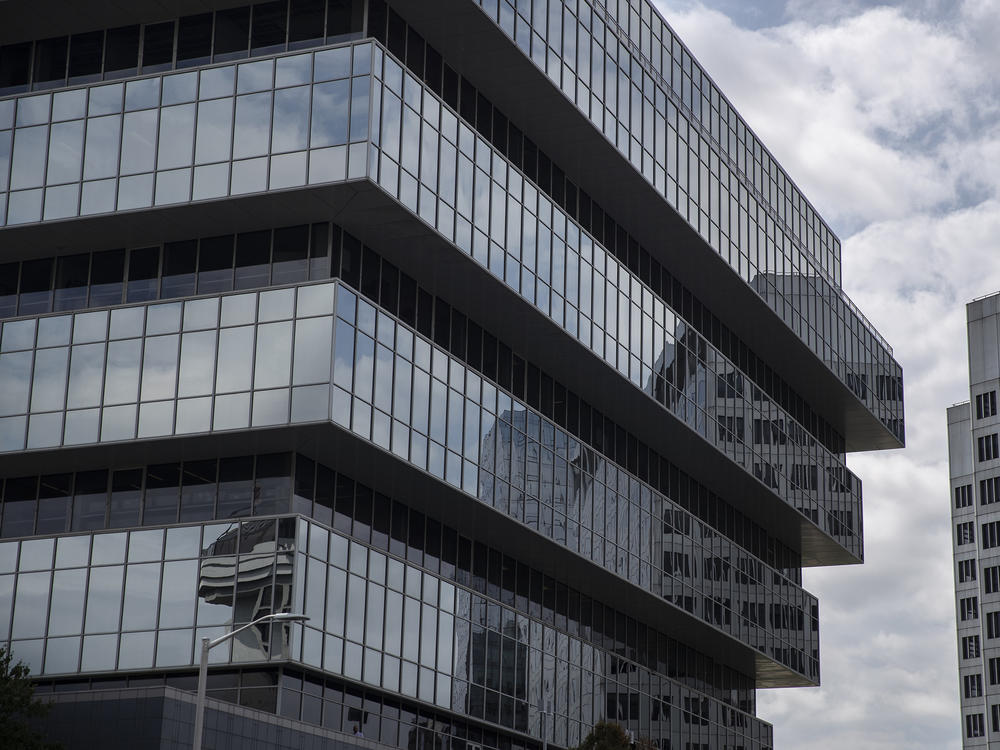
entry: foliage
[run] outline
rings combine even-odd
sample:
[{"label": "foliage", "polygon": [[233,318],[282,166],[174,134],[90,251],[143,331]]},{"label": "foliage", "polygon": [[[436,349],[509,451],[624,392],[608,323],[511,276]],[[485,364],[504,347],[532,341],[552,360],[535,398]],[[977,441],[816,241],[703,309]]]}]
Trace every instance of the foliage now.
[{"label": "foliage", "polygon": [[577,750],[630,750],[629,739],[622,727],[616,723],[605,721],[597,723],[581,744]]},{"label": "foliage", "polygon": [[19,661],[15,662],[8,646],[0,646],[0,750],[55,750],[60,746],[48,743],[32,728],[33,721],[43,717],[49,712],[49,705],[34,698],[34,686],[29,677],[30,669]]}]

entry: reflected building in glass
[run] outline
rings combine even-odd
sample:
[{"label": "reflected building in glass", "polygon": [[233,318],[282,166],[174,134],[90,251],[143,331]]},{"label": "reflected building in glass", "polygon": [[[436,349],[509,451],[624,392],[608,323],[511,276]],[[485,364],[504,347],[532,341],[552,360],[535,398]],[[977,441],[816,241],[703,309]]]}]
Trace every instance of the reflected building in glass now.
[{"label": "reflected building in glass", "polygon": [[224,749],[269,732],[289,746],[344,739],[357,729],[385,746],[466,750],[577,746],[596,722],[610,718],[660,748],[773,748],[772,727],[756,716],[755,690],[819,684],[818,601],[802,587],[802,568],[862,562],[861,481],[846,467],[846,453],[903,445],[902,373],[889,347],[840,288],[840,242],[647,0],[277,0],[270,2],[88,3],[85,13],[48,0],[11,0],[0,7],[0,632],[57,706],[48,731],[72,745],[183,747],[190,732],[199,643],[274,612],[304,612],[308,622],[251,628],[211,653],[206,743]]},{"label": "reflected building in glass", "polygon": [[963,748],[989,748],[1000,744],[1000,702],[996,696],[1000,675],[1000,548],[1000,512],[1000,455],[998,441],[997,391],[1000,384],[1000,358],[997,345],[1000,294],[995,293],[970,302],[966,305],[970,400],[947,408],[948,436],[958,657]]}]

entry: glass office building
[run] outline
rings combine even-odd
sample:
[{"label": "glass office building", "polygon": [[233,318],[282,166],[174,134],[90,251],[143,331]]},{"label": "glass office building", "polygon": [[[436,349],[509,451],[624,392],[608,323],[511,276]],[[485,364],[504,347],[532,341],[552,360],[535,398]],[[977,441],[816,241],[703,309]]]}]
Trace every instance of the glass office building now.
[{"label": "glass office building", "polygon": [[[861,481],[847,468],[846,453],[903,445],[902,373],[891,349],[841,289],[840,242],[647,0],[314,0],[85,3],[9,0],[0,9],[0,634],[55,699],[62,740],[124,747],[162,726],[163,747],[185,747],[200,642],[274,612],[304,612],[309,621],[252,628],[211,652],[209,742],[220,749],[279,726],[289,744],[356,731],[385,746],[501,750],[577,746],[596,722],[608,718],[662,748],[773,748],[772,727],[755,715],[756,689],[819,685],[818,601],[802,587],[802,567],[862,562]],[[99,725],[121,705],[135,718],[128,739],[110,737]]]},{"label": "glass office building", "polygon": [[970,400],[947,408],[947,418],[953,538],[958,658],[963,748],[1000,747],[1000,579],[1000,488],[1000,454],[998,448],[997,390],[1000,385],[1000,358],[997,347],[997,334],[1000,323],[1000,294],[994,294],[967,303],[967,321]]}]

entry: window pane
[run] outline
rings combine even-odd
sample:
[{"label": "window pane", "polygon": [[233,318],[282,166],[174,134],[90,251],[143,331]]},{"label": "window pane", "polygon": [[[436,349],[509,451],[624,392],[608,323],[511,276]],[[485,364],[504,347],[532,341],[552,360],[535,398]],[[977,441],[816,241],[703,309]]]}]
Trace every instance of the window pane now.
[{"label": "window pane", "polygon": [[35,187],[41,185],[44,172],[44,152],[48,134],[46,125],[26,128],[18,128],[15,132],[10,183],[11,189]]},{"label": "window pane", "polygon": [[307,134],[309,118],[309,87],[302,86],[289,89],[276,90],[274,97],[274,117],[271,149],[274,153],[305,149],[307,145]]},{"label": "window pane", "polygon": [[217,391],[222,392],[249,390],[252,372],[254,331],[252,325],[236,328],[224,329],[220,334],[218,369],[216,384]]},{"label": "window pane", "polygon": [[137,400],[137,394],[139,379],[139,371],[140,341],[136,339],[111,342],[108,347],[107,368],[105,379],[105,404],[133,402]]},{"label": "window pane", "polygon": [[121,118],[120,114],[95,118],[91,118],[88,122],[84,170],[84,178],[89,179],[109,177],[113,177],[118,169],[118,159]]},{"label": "window pane", "polygon": [[254,388],[267,388],[288,385],[291,354],[291,322],[283,322],[260,325],[258,329],[254,383]]},{"label": "window pane", "polygon": [[197,65],[207,62],[211,53],[212,35],[212,12],[197,15],[182,17],[179,22],[177,38],[177,67]]},{"label": "window pane", "polygon": [[287,2],[282,0],[271,2],[261,3],[253,6],[253,21],[251,29],[251,47],[254,54],[265,54],[284,50],[286,31],[286,24]]},{"label": "window pane", "polygon": [[[88,589],[87,608],[85,628],[87,633],[118,631],[124,569],[121,565],[109,567],[95,567],[91,571]],[[99,535],[94,538],[95,551],[108,540],[106,536]]]},{"label": "window pane", "polygon": [[35,371],[32,390],[31,411],[46,411],[58,409],[62,409],[64,405],[66,372],[69,350],[67,346],[58,348],[41,350],[36,354],[35,365]]},{"label": "window pane", "polygon": [[69,74],[70,82],[82,82],[98,79],[101,71],[102,54],[104,37],[104,31],[96,31],[74,35],[70,38],[69,66]]},{"label": "window pane", "polygon": [[138,64],[139,36],[139,25],[134,25],[107,30],[105,45],[105,77],[118,77],[136,73]]},{"label": "window pane", "polygon": [[294,384],[321,382],[329,382],[332,335],[332,317],[321,317],[300,320],[296,323],[295,340]]},{"label": "window pane", "polygon": [[190,165],[192,157],[192,144],[194,128],[195,105],[189,104],[163,108],[161,113],[159,146],[157,168],[161,170]]},{"label": "window pane", "polygon": [[179,336],[175,335],[149,337],[145,342],[143,362],[141,397],[144,401],[174,397],[177,368],[177,353]]},{"label": "window pane", "polygon": [[311,143],[312,148],[344,144],[348,142],[349,95],[349,80],[345,79],[314,85],[313,90],[313,109]]},{"label": "window pane", "polygon": [[143,32],[143,72],[152,72],[167,69],[173,59],[174,31],[175,21],[169,21],[164,23],[145,25]]},{"label": "window pane", "polygon": [[37,41],[35,45],[35,61],[33,75],[35,85],[65,80],[66,70],[68,46],[68,37],[63,37]]},{"label": "window pane", "polygon": [[54,184],[79,180],[83,150],[83,121],[73,121],[52,125],[49,147],[47,183]]},{"label": "window pane", "polygon": [[270,129],[271,105],[271,92],[237,97],[235,138],[234,147],[234,158],[240,159],[246,157],[267,154]]},{"label": "window pane", "polygon": [[210,394],[215,380],[214,374],[215,366],[216,332],[214,330],[184,334],[181,347],[179,396],[184,397]]},{"label": "window pane", "polygon": [[232,135],[232,114],[233,102],[231,97],[199,103],[196,151],[196,163],[200,164],[218,161],[228,160],[230,156]]},{"label": "window pane", "polygon": [[132,174],[142,172],[152,171],[154,165],[157,119],[157,110],[149,110],[129,113],[125,115],[122,149],[122,174]]},{"label": "window pane", "polygon": [[245,6],[232,9],[217,11],[215,18],[215,34],[214,57],[216,61],[235,59],[239,57],[246,57],[249,43],[250,8]]}]

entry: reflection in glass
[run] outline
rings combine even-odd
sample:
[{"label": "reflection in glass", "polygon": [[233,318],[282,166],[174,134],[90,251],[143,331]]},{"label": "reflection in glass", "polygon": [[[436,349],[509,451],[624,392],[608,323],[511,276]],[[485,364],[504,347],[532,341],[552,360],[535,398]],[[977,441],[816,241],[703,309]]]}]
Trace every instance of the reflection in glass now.
[{"label": "reflection in glass", "polygon": [[251,325],[235,328],[225,329],[220,333],[218,371],[216,379],[216,389],[220,392],[249,390],[250,386],[253,358],[253,342],[254,330]]},{"label": "reflection in glass", "polygon": [[[157,106],[159,102],[160,84],[160,78],[150,78],[130,81],[126,84],[125,103],[126,111],[152,108]],[[144,69],[148,69],[148,66],[144,65]],[[148,35],[149,27],[146,28]]]},{"label": "reflection in glass", "polygon": [[48,635],[75,635],[82,632],[85,594],[86,596],[86,569],[56,571],[53,577],[52,601],[50,606]]},{"label": "reflection in glass", "polygon": [[216,332],[213,330],[184,334],[181,347],[180,368],[180,380],[177,394],[181,397],[210,394],[215,380],[214,373],[216,342]]},{"label": "reflection in glass", "polygon": [[230,155],[232,132],[233,101],[229,98],[199,103],[195,163],[200,164],[228,160]]},{"label": "reflection in glass", "polygon": [[45,149],[48,133],[47,125],[28,128],[21,128],[15,131],[10,184],[11,189],[29,188],[42,185],[44,171]]},{"label": "reflection in glass", "polygon": [[107,472],[103,470],[77,472],[75,482],[75,494],[73,502],[73,511],[72,526],[73,530],[85,530],[101,528],[105,527],[105,519],[107,500]]},{"label": "reflection in glass", "polygon": [[145,110],[147,111],[133,112],[125,115],[122,148],[122,163],[121,170],[122,174],[131,174],[152,171],[154,166],[157,119],[157,110]]},{"label": "reflection in glass", "polygon": [[137,394],[139,381],[140,339],[127,340],[110,342],[108,346],[107,369],[105,380],[105,404],[124,403],[137,400]]},{"label": "reflection in glass", "polygon": [[15,639],[20,638],[37,637],[43,633],[49,598],[49,588],[51,573],[47,571],[32,573],[23,573],[18,576],[12,625],[11,637]]},{"label": "reflection in glass", "polygon": [[[185,461],[182,488],[180,521],[204,520],[213,518],[215,507],[217,462],[213,459],[202,461]],[[181,530],[171,530],[168,534],[168,555],[170,551],[171,533]]]},{"label": "reflection in glass", "polygon": [[109,179],[84,183],[81,202],[81,214],[83,215],[113,211],[115,206],[115,197],[116,183],[115,179]]},{"label": "reflection in glass", "polygon": [[48,158],[47,183],[55,184],[80,180],[80,174],[83,149],[83,141],[84,123],[80,121],[54,124],[51,129]]},{"label": "reflection in glass", "polygon": [[14,604],[14,576],[0,576],[0,637],[7,641],[10,630],[10,623],[11,609]]},{"label": "reflection in glass", "polygon": [[210,396],[202,398],[182,399],[177,402],[177,412],[175,432],[180,434],[209,431],[211,427],[212,407],[212,400]]},{"label": "reflection in glass", "polygon": [[[120,565],[109,567],[93,568],[90,573],[90,583],[87,590],[87,610],[86,633],[98,633],[118,629],[118,615],[121,604],[122,582],[124,567]],[[99,536],[94,539],[95,550],[103,538]]]},{"label": "reflection in glass", "polygon": [[[0,132],[0,191],[5,191],[8,187],[8,174],[9,170],[11,153],[12,133],[11,131]],[[6,204],[0,203],[0,223],[2,223],[5,215],[3,208]]]},{"label": "reflection in glass", "polygon": [[181,329],[182,302],[171,302],[149,306],[147,310],[147,336],[176,332]]},{"label": "reflection in glass", "polygon": [[146,401],[173,397],[176,385],[177,363],[179,336],[173,335],[150,337],[145,340],[144,350],[141,393],[142,400]]},{"label": "reflection in glass", "polygon": [[85,636],[83,640],[83,650],[80,668],[84,671],[109,671],[115,668],[118,643],[118,634]]},{"label": "reflection in glass", "polygon": [[367,77],[352,79],[352,93],[350,123],[350,141],[365,140],[368,136],[369,90],[371,83],[371,79]]},{"label": "reflection in glass", "polygon": [[138,438],[169,435],[173,433],[174,401],[159,401],[161,402],[145,403],[141,404],[139,409]]},{"label": "reflection in glass", "polygon": [[0,390],[0,416],[22,413],[27,411],[32,359],[31,351],[0,354],[0,381],[5,385]]},{"label": "reflection in glass", "polygon": [[[103,373],[105,344],[99,343],[73,347],[70,368],[69,390],[67,404],[68,408],[99,406]],[[0,369],[2,369],[2,357],[0,357]]]},{"label": "reflection in glass", "polygon": [[312,148],[344,144],[348,143],[349,117],[349,100],[350,84],[349,80],[339,80],[333,82],[317,84],[313,87],[313,111],[311,140],[310,144]]},{"label": "reflection in glass", "polygon": [[84,167],[84,179],[105,178],[114,176],[118,170],[118,158],[121,122],[121,115],[112,115],[104,117],[93,118],[88,121]]},{"label": "reflection in glass", "polygon": [[7,218],[7,223],[11,225],[15,224],[39,221],[42,216],[42,207],[43,193],[41,189],[16,192],[10,194]]},{"label": "reflection in glass", "polygon": [[246,393],[240,393],[231,395],[217,396],[215,400],[215,407],[213,421],[213,429],[219,430],[243,428],[248,426],[249,420],[250,395]]},{"label": "reflection in glass", "polygon": [[199,166],[194,169],[194,177],[193,200],[199,200],[221,197],[227,195],[229,191],[229,162],[206,166]]},{"label": "reflection in glass", "polygon": [[262,191],[266,189],[267,163],[267,158],[257,158],[236,162],[232,166],[232,181],[231,194],[237,194]]},{"label": "reflection in glass", "polygon": [[330,365],[332,334],[332,318],[327,317],[300,319],[296,324],[295,337],[294,384],[321,382],[328,382],[330,377]]},{"label": "reflection in glass", "polygon": [[237,93],[244,93],[263,90],[273,87],[273,70],[274,64],[273,60],[265,60],[259,62],[245,63],[238,66],[238,74]]},{"label": "reflection in glass", "polygon": [[45,193],[45,203],[43,219],[47,220],[71,217],[77,215],[80,190],[79,184],[73,184],[64,186],[48,188]]},{"label": "reflection in glass", "polygon": [[260,426],[286,423],[288,421],[289,397],[288,388],[282,389],[255,392],[253,402],[253,410],[251,422],[253,426]]},{"label": "reflection in glass", "polygon": [[[201,528],[194,526],[180,527],[167,529],[166,545],[164,559],[198,557],[200,552]],[[191,462],[192,466],[207,463],[214,465],[214,461],[207,462]],[[185,471],[185,486],[188,480],[188,473]],[[213,471],[213,485],[214,483],[214,469]]]},{"label": "reflection in glass", "polygon": [[120,406],[105,407],[102,414],[101,425],[101,442],[131,439],[135,437],[136,421],[136,404]]},{"label": "reflection in glass", "polygon": [[[87,565],[90,557],[90,536],[67,536],[59,538],[57,545],[56,560],[55,564],[56,568],[67,568]],[[0,557],[2,557],[2,550],[0,550]],[[4,566],[0,564],[0,571]]]},{"label": "reflection in glass", "polygon": [[63,408],[64,402],[66,379],[66,372],[69,354],[69,347],[39,350],[36,355],[34,379],[32,388],[31,411],[46,411]]},{"label": "reflection in glass", "polygon": [[205,69],[201,73],[200,96],[202,100],[225,96],[232,96],[234,84],[235,70],[232,66]]},{"label": "reflection in glass", "polygon": [[[63,415],[61,411],[53,413],[32,415],[29,425],[27,449],[56,446],[60,444],[62,435],[62,425]],[[59,531],[66,530],[59,527]],[[38,528],[40,534],[42,529]]]},{"label": "reflection in glass", "polygon": [[276,153],[306,149],[309,121],[309,87],[301,86],[295,88],[279,90],[274,93],[274,112],[271,150]]},{"label": "reflection in glass", "polygon": [[154,640],[155,632],[139,632],[137,633],[123,633],[121,637],[121,643],[119,655],[119,669],[151,668],[153,662]]},{"label": "reflection in glass", "polygon": [[194,130],[195,104],[165,107],[161,111],[160,132],[157,167],[161,170],[190,165],[192,156],[192,145]]},{"label": "reflection in glass", "polygon": [[191,169],[178,169],[173,171],[163,172],[158,172],[156,176],[155,199],[156,205],[162,205],[188,201],[190,197],[191,185]]},{"label": "reflection in glass", "polygon": [[267,153],[271,119],[271,92],[266,92],[237,98],[234,146],[234,158],[238,159],[246,157],[263,155]]},{"label": "reflection in glass", "polygon": [[92,117],[120,112],[122,108],[123,84],[110,84],[112,85],[97,86],[90,89],[88,116]]},{"label": "reflection in glass", "polygon": [[155,665],[158,667],[188,665],[192,659],[192,631],[188,629],[174,630],[161,631],[158,635]]},{"label": "reflection in glass", "polygon": [[332,49],[319,51],[315,54],[314,71],[314,80],[319,81],[348,77],[351,72],[351,47],[339,47]]},{"label": "reflection in glass", "polygon": [[54,638],[47,641],[44,672],[48,674],[59,674],[76,672],[80,653],[80,637],[70,637],[68,638]]},{"label": "reflection in glass", "polygon": [[306,171],[306,152],[292,153],[271,157],[271,168],[269,182],[269,188],[276,189],[301,185],[305,183]]},{"label": "reflection in glass", "polygon": [[70,445],[93,442],[97,442],[100,414],[100,409],[79,410],[66,413],[66,423],[63,444]]},{"label": "reflection in glass", "polygon": [[198,564],[194,559],[175,562],[168,562],[164,564],[163,572],[162,591],[160,595],[160,628],[189,627],[194,626],[195,606],[195,586],[197,578]]},{"label": "reflection in glass", "polygon": [[18,112],[16,124],[19,127],[44,123],[49,118],[50,95],[45,94],[33,96],[23,97],[18,102]]},{"label": "reflection in glass", "polygon": [[288,385],[291,354],[291,321],[259,325],[257,338],[254,388],[267,388]]},{"label": "reflection in glass", "polygon": [[116,471],[111,481],[111,503],[108,509],[108,526],[112,528],[120,528],[139,525],[140,502],[142,494],[142,469],[127,469],[120,471]]}]

